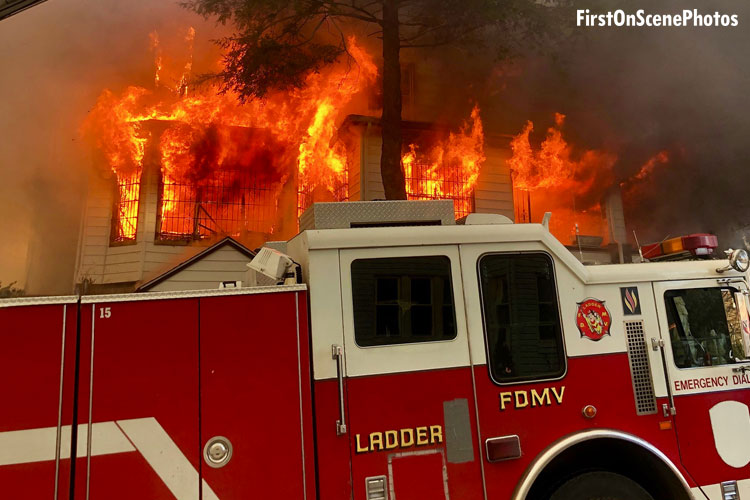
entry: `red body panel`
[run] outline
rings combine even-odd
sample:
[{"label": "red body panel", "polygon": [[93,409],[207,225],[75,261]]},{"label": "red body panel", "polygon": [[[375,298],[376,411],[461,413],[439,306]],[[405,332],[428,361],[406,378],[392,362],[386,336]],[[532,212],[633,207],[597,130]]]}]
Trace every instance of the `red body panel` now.
[{"label": "red body panel", "polygon": [[[77,304],[0,308],[0,363],[7,383],[0,385],[1,400],[13,403],[0,417],[0,432],[48,428],[71,424],[75,403],[79,427],[74,498],[132,499],[217,498],[228,500],[253,497],[290,499],[365,500],[365,478],[386,475],[388,488],[399,500],[426,499],[482,500],[484,475],[488,500],[508,499],[531,463],[551,442],[583,429],[606,428],[633,434],[661,450],[684,474],[691,486],[750,476],[750,465],[737,470],[724,464],[713,445],[709,408],[727,398],[750,404],[746,391],[729,391],[676,397],[677,418],[667,419],[660,414],[637,416],[626,353],[569,358],[566,375],[560,380],[500,386],[491,381],[486,365],[344,379],[348,433],[338,437],[335,422],[340,417],[337,379],[311,382],[306,292],[277,293],[112,302],[80,305],[80,318]],[[54,457],[0,466],[0,481],[6,494],[19,498],[50,499],[57,485],[60,500],[69,498],[70,461],[63,450],[56,479]],[[449,456],[446,404],[459,401],[466,406],[464,421],[470,435],[468,459],[457,461]],[[423,443],[370,446],[371,434],[433,427],[440,427],[441,439]],[[522,457],[493,463],[486,461],[484,443],[487,438],[518,435]],[[226,436],[233,445],[233,456],[226,468],[210,468],[203,458],[203,447],[212,436]],[[543,404],[515,407],[516,395],[554,388],[558,391]],[[76,322],[80,320],[77,392],[75,396]],[[585,404],[597,407],[596,417],[587,420],[581,412]],[[63,374],[62,418],[58,421],[61,370]],[[660,430],[659,423],[671,419],[677,430]],[[71,439],[71,427],[63,428],[63,441]],[[91,443],[87,443],[89,421],[93,422]],[[170,468],[182,463],[179,474]]]},{"label": "red body panel", "polygon": [[[3,403],[0,413],[0,432],[17,431],[27,429],[52,428],[52,433],[24,437],[24,441],[35,441],[46,453],[28,456],[21,449],[8,459],[35,460],[21,464],[0,466],[0,482],[3,488],[3,494],[11,498],[44,499],[53,498],[56,488],[67,496],[69,470],[65,459],[55,464],[56,428],[69,422],[70,405],[65,405],[59,420],[60,407],[61,371],[63,360],[63,348],[65,353],[63,396],[72,395],[72,378],[75,343],[76,315],[77,308],[75,304],[58,304],[8,308],[0,308],[0,372],[3,382],[0,386],[0,399]],[[70,429],[61,428],[61,441],[70,440]]]},{"label": "red body panel", "polygon": [[738,390],[725,391],[679,396],[675,396],[675,407],[677,411],[675,419],[680,446],[680,453],[683,463],[696,482],[702,485],[711,484],[733,479],[750,477],[750,464],[740,468],[735,468],[728,465],[721,459],[714,443],[714,439],[709,411],[713,406],[720,402],[734,400],[750,406],[750,391],[743,389]]},{"label": "red body panel", "polygon": [[[475,367],[482,442],[489,438],[514,434],[519,436],[522,454],[520,459],[491,463],[484,460],[488,499],[508,499],[520,478],[533,459],[549,445],[562,437],[574,432],[591,428],[614,429],[635,435],[658,447],[676,465],[680,465],[676,438],[673,430],[659,430],[659,421],[667,420],[659,414],[637,416],[627,354],[616,354],[569,358],[567,374],[561,380],[529,384],[497,385],[490,380],[487,367],[483,365]],[[500,392],[540,390],[547,387],[564,387],[565,388],[560,405],[552,397],[549,405],[528,406],[517,409],[507,403],[504,411],[500,411]],[[597,415],[592,419],[585,418],[582,413],[583,407],[590,404],[597,408]]]},{"label": "red body panel", "polygon": [[[237,500],[251,498],[314,498],[314,461],[311,420],[310,377],[307,343],[306,316],[301,316],[298,339],[297,306],[307,303],[304,294],[276,294],[206,298],[201,300],[201,398],[202,410],[201,426],[202,444],[214,436],[226,436],[233,445],[233,456],[224,468],[212,468],[202,463],[202,476],[221,500]],[[306,314],[305,307],[299,307],[300,316]]]},{"label": "red body panel", "polygon": [[[91,456],[89,484],[91,497],[115,500],[136,498],[173,499],[155,471],[156,464],[149,464],[138,439],[142,439],[145,445],[159,446],[161,436],[148,430],[141,435],[126,432],[120,422],[131,419],[154,418],[164,430],[197,473],[201,458],[201,444],[199,438],[198,349],[198,299],[178,299],[94,304],[94,327],[82,330],[82,338],[93,338],[93,390],[91,422],[114,422],[140,450]],[[88,379],[91,365],[90,352],[82,356],[81,381]],[[77,492],[85,498],[85,474],[77,474]],[[94,435],[91,444],[93,450],[113,436],[101,437]],[[79,412],[79,423],[88,423],[87,409]],[[88,406],[88,384],[79,399]],[[86,472],[86,465],[80,457],[78,461],[82,473]],[[131,318],[138,318],[139,328],[132,328]],[[123,484],[123,471],[127,471],[127,481]],[[103,317],[109,309],[110,317]]]},{"label": "red body panel", "polygon": [[[470,368],[462,368],[351,378],[347,379],[347,389],[353,476],[353,495],[355,500],[365,499],[365,478],[380,475],[387,476],[397,498],[402,498],[402,491],[406,498],[422,486],[424,492],[439,490],[441,497],[426,496],[422,498],[443,498],[445,488],[442,471],[442,461],[445,460],[445,481],[451,500],[481,499],[483,495],[477,443],[472,383]],[[474,459],[463,463],[451,463],[447,460],[445,436],[441,443],[398,447],[388,450],[357,452],[356,434],[360,434],[360,445],[364,446],[365,440],[372,433],[439,425],[445,430],[443,402],[465,399],[469,410],[469,422]],[[398,470],[409,470],[412,475],[410,479],[402,472],[400,481],[395,480]],[[429,459],[419,454],[429,450],[437,452]],[[440,474],[436,474],[436,460],[441,460]]]},{"label": "red body panel", "polygon": [[[339,436],[336,432],[336,422],[339,418],[339,396],[337,379],[314,382],[316,452],[318,476],[318,490],[320,499],[350,499],[352,490],[349,433]],[[345,382],[345,392],[347,386]]]}]

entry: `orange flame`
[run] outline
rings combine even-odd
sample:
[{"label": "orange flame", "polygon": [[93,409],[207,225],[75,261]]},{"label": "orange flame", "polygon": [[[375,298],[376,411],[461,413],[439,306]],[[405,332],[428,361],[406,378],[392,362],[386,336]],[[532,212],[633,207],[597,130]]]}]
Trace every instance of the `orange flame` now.
[{"label": "orange flame", "polygon": [[[346,158],[343,146],[334,145],[339,112],[357,94],[376,81],[378,68],[353,37],[348,40],[348,50],[354,61],[340,63],[308,76],[304,88],[288,92],[272,92],[266,98],[241,105],[233,92],[219,93],[217,88],[210,86],[196,89],[188,95],[187,85],[192,69],[192,55],[170,75],[160,47],[159,34],[151,33],[151,46],[156,61],[155,90],[129,86],[119,97],[107,89],[102,93],[84,125],[84,131],[91,134],[117,177],[118,186],[131,185],[134,175],[140,177],[147,146],[159,148],[156,155],[161,164],[162,186],[160,213],[162,224],[158,232],[176,236],[205,236],[218,230],[233,233],[243,228],[218,225],[212,228],[196,228],[195,216],[189,211],[199,192],[213,192],[218,198],[210,202],[217,206],[233,201],[228,199],[239,194],[218,186],[235,186],[247,172],[228,175],[222,169],[256,170],[257,165],[249,163],[254,154],[237,146],[234,128],[266,131],[270,137],[249,134],[264,147],[282,152],[274,160],[274,178],[267,182],[273,192],[266,194],[275,206],[279,192],[289,175],[288,162],[296,163],[298,189],[301,197],[300,210],[310,204],[320,191],[337,200],[347,199]],[[202,141],[216,149],[209,162],[200,163],[195,148]],[[133,188],[120,190],[120,202],[134,202],[137,215],[137,196],[133,198]],[[213,220],[224,208],[214,209],[202,203],[194,208],[210,212],[205,216]],[[191,27],[184,39],[191,55],[195,32]],[[136,233],[120,224],[119,230],[125,239],[133,239]],[[271,214],[261,231],[272,233],[275,215]],[[149,121],[165,122],[161,127],[148,126]],[[296,158],[284,156],[286,151],[296,151]],[[126,217],[120,208],[120,221]]]},{"label": "orange flame", "polygon": [[479,109],[476,105],[471,112],[471,123],[465,121],[459,133],[451,132],[446,140],[437,143],[425,153],[421,154],[417,145],[410,143],[409,150],[401,157],[406,183],[407,198],[413,200],[453,199],[456,217],[462,217],[473,211],[473,192],[476,185],[481,167],[485,161],[483,128]]},{"label": "orange flame", "polygon": [[602,151],[588,150],[576,156],[572,148],[563,137],[561,129],[564,124],[565,114],[555,113],[555,125],[547,130],[547,134],[537,150],[531,146],[530,137],[534,124],[528,121],[522,131],[511,140],[512,157],[508,161],[512,176],[517,222],[540,222],[545,211],[551,211],[550,231],[565,244],[571,243],[577,234],[601,236],[606,244],[607,236],[606,224],[602,216],[600,202],[606,191],[614,182],[613,166],[617,158],[614,154]]}]

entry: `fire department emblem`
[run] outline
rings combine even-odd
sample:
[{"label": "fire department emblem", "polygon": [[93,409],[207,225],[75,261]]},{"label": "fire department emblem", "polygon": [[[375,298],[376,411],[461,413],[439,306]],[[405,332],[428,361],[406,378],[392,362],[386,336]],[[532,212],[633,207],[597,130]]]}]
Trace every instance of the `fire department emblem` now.
[{"label": "fire department emblem", "polygon": [[611,317],[604,304],[604,301],[593,299],[588,299],[578,304],[577,317],[576,316],[577,325],[582,337],[586,337],[594,341],[599,341],[604,335],[610,335]]}]

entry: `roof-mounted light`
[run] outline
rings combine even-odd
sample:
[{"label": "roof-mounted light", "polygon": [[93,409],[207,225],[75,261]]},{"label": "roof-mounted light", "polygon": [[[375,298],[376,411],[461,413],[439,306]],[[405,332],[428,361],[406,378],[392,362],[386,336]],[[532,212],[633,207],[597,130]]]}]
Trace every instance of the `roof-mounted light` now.
[{"label": "roof-mounted light", "polygon": [[734,250],[730,249],[725,251],[728,258],[729,265],[715,270],[720,273],[721,273],[730,269],[734,269],[739,272],[744,273],[750,268],[750,258],[747,251],[743,249],[736,249]]},{"label": "roof-mounted light", "polygon": [[651,260],[676,260],[695,257],[706,257],[710,256],[718,245],[718,241],[715,235],[704,233],[698,233],[669,239],[656,243],[643,246],[641,250],[643,258]]}]

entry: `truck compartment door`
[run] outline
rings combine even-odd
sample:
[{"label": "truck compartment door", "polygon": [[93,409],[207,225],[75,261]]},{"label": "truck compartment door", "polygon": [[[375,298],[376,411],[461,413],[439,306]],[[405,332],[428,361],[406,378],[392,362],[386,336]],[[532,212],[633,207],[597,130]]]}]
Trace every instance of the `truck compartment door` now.
[{"label": "truck compartment door", "polygon": [[75,297],[55,303],[38,303],[19,301],[6,301],[0,305],[0,372],[2,379],[0,386],[0,399],[2,406],[0,413],[0,483],[3,497],[31,499],[68,499],[68,488],[71,427],[70,418],[72,399],[77,307]]},{"label": "truck compartment door", "polygon": [[79,384],[79,439],[75,499],[105,498],[109,500],[131,500],[138,497],[159,500],[197,500],[199,496],[199,477],[201,454],[199,431],[199,361],[198,298],[149,300],[145,295],[129,301],[91,296],[84,311],[88,318],[82,318]]},{"label": "truck compartment door", "polygon": [[385,490],[387,497],[402,500],[463,498],[478,499],[483,497],[477,440],[476,420],[458,252],[455,246],[355,249],[340,252],[347,409],[347,431],[351,445],[353,493],[354,500],[376,498]]},{"label": "truck compartment door", "polygon": [[204,479],[202,498],[237,499],[256,498],[315,499],[311,393],[306,292],[299,291],[200,298],[201,406],[201,472]]}]

